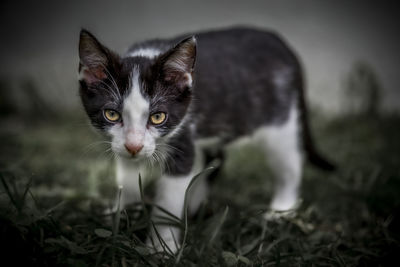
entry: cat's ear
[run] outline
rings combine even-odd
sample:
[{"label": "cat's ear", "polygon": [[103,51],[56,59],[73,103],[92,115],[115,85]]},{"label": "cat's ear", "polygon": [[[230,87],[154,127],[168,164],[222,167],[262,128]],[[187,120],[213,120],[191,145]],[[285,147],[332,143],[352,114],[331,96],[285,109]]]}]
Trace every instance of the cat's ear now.
[{"label": "cat's ear", "polygon": [[164,81],[168,83],[172,83],[182,90],[186,88],[191,88],[193,81],[194,67],[196,56],[196,38],[193,36],[183,40],[174,47],[168,51],[161,57],[162,69],[162,77]]},{"label": "cat's ear", "polygon": [[116,55],[109,50],[100,43],[88,30],[82,29],[80,33],[79,48],[80,65],[79,66],[79,79],[84,81],[88,84],[91,84],[99,82],[107,78],[107,69],[111,64],[112,57],[116,57]]}]

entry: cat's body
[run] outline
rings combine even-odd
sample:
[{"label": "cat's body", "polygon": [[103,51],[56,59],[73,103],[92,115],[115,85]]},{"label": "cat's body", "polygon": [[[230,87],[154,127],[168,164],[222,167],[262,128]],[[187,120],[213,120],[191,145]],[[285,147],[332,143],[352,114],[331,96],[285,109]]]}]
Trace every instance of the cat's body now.
[{"label": "cat's body", "polygon": [[[123,58],[119,57],[100,44],[92,35],[85,31],[81,31],[80,50],[80,72],[81,96],[87,112],[94,126],[106,132],[112,138],[112,149],[117,155],[117,181],[123,188],[123,200],[125,204],[139,200],[138,174],[143,171],[148,159],[160,161],[163,173],[158,182],[155,203],[181,217],[185,191],[191,178],[204,167],[205,155],[210,147],[214,154],[226,144],[245,136],[252,137],[268,154],[268,163],[276,177],[276,191],[271,204],[272,209],[283,210],[292,208],[296,202],[302,167],[302,147],[306,150],[312,161],[326,168],[332,167],[315,153],[308,127],[301,68],[295,56],[279,37],[272,33],[246,28],[235,28],[229,30],[199,33],[182,41],[183,37],[166,40],[155,40],[134,45]],[[192,192],[190,207],[193,212],[207,195],[206,180],[199,180]],[[159,225],[158,230],[169,245],[176,249],[173,239],[179,234],[178,230]]]}]

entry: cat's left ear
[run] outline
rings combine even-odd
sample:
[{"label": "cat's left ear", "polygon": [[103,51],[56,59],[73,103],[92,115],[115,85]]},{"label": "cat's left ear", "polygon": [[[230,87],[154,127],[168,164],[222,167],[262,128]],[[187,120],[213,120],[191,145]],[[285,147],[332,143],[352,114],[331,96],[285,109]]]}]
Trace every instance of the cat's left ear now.
[{"label": "cat's left ear", "polygon": [[193,82],[193,78],[195,61],[196,57],[196,38],[193,36],[183,40],[174,47],[165,53],[161,58],[162,69],[161,71],[162,75],[162,79],[167,83],[172,83],[176,86],[181,90],[192,87]]},{"label": "cat's left ear", "polygon": [[84,81],[88,84],[92,84],[100,82],[107,78],[108,69],[112,66],[115,60],[113,60],[119,57],[111,51],[100,43],[89,31],[82,29],[80,33],[79,48],[79,55],[80,59],[79,70],[79,79]]}]

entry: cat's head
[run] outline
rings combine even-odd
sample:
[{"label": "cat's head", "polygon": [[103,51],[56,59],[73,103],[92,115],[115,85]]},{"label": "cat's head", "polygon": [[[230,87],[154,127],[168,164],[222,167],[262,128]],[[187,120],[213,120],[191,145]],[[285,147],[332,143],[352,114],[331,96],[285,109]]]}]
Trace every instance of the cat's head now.
[{"label": "cat's head", "polygon": [[184,122],[192,97],[193,71],[196,54],[196,39],[192,37],[185,39],[165,52],[151,57],[137,56],[122,58],[104,46],[91,34],[83,29],[80,34],[79,51],[80,62],[79,67],[80,95],[86,111],[94,127],[102,131],[111,137],[112,150],[118,155],[127,158],[138,160],[150,157],[165,144],[166,140],[178,133]]}]

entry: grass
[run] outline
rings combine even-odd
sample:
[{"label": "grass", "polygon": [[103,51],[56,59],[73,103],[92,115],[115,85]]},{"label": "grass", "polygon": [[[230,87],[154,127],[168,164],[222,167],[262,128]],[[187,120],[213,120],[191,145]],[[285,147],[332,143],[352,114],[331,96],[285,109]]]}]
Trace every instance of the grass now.
[{"label": "grass", "polygon": [[228,147],[228,156],[214,185],[208,202],[204,204],[196,217],[178,222],[166,213],[167,221],[177,224],[185,231],[185,247],[176,255],[169,253],[167,247],[164,253],[154,253],[143,244],[147,230],[151,225],[148,216],[149,203],[139,203],[113,215],[104,215],[102,210],[112,205],[117,189],[114,182],[113,163],[110,157],[105,153],[106,145],[98,142],[102,139],[90,131],[88,127],[79,116],[48,118],[42,121],[17,118],[3,121],[0,149],[0,243],[3,262],[11,259],[11,265],[24,264],[28,266],[389,266],[399,252],[400,186],[400,117],[393,115],[374,117],[356,115],[337,118],[329,121],[317,117],[314,127],[319,147],[339,165],[339,171],[332,173],[321,172],[306,164],[301,191],[303,201],[295,217],[266,222],[262,218],[262,212],[266,210],[271,197],[272,179],[264,163],[266,159],[256,147]]}]

